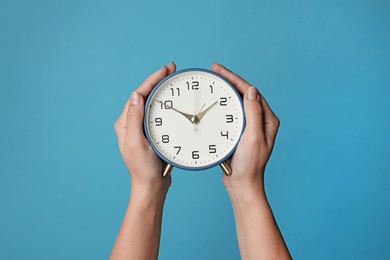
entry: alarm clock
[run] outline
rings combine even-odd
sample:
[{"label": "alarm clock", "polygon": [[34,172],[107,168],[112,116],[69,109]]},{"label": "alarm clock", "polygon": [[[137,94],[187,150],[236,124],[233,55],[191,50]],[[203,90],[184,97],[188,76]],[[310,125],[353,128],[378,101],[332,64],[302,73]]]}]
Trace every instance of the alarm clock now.
[{"label": "alarm clock", "polygon": [[176,167],[187,170],[203,170],[219,164],[227,175],[231,174],[231,169],[225,161],[233,154],[239,142],[245,126],[245,118],[242,97],[227,79],[209,70],[197,68],[191,68],[178,71],[167,76],[156,85],[149,95],[145,105],[144,128],[145,135],[154,151],[167,165],[164,170],[163,176],[168,175],[172,169]]}]

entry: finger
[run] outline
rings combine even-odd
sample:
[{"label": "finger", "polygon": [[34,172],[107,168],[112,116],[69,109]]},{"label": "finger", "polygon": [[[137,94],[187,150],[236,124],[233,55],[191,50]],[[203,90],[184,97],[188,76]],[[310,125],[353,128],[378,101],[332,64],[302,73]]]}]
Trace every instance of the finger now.
[{"label": "finger", "polygon": [[[131,97],[126,103],[121,114],[115,124],[115,128],[117,135],[120,149],[122,149],[126,139],[126,134],[130,135],[129,131],[125,130],[129,128],[130,123],[132,128],[130,131],[136,134],[138,139],[143,140],[143,132],[142,128],[143,114],[143,105],[144,101],[142,95],[147,96],[156,84],[168,74],[175,72],[177,66],[172,62],[165,66],[148,77],[140,87],[136,89],[133,93]],[[131,136],[129,136],[128,140],[131,140]],[[135,127],[138,123],[139,127]],[[142,135],[139,133],[142,132]]]},{"label": "finger", "polygon": [[[128,109],[130,99],[128,99],[125,104],[123,109],[119,117],[115,123],[115,130],[119,129],[120,127],[120,126],[124,128],[126,127],[126,117]],[[167,66],[169,73],[170,74],[176,71],[176,65],[172,62],[167,65]]]},{"label": "finger", "polygon": [[251,86],[250,84],[238,75],[229,70],[222,65],[219,64],[214,62],[211,66],[211,70],[219,74],[225,78],[230,82],[231,82],[236,89],[242,94]]},{"label": "finger", "polygon": [[272,144],[274,142],[280,123],[279,119],[278,118],[272,110],[266,100],[262,95],[261,97],[261,103],[263,108],[264,114],[264,129],[267,139],[268,142],[269,140]]},{"label": "finger", "polygon": [[176,65],[172,62],[165,66],[164,66],[157,71],[150,75],[135,91],[142,95],[144,97],[146,97],[156,85],[158,82],[171,73],[175,71],[176,67]]},{"label": "finger", "polygon": [[170,62],[167,66],[168,70],[168,75],[171,74],[176,71],[176,64],[174,62]]},{"label": "finger", "polygon": [[126,118],[126,125],[125,144],[135,144],[137,145],[144,141],[143,126],[144,105],[144,101],[142,96],[135,90],[131,95],[129,102]]},{"label": "finger", "polygon": [[245,135],[253,140],[251,141],[257,141],[259,139],[264,137],[264,127],[263,120],[264,112],[260,101],[260,97],[259,93],[255,87],[253,86],[247,89],[244,94],[244,108],[246,120]]},{"label": "finger", "polygon": [[129,104],[129,100],[127,100],[122,111],[120,115],[116,121],[114,125],[114,127],[117,137],[120,150],[123,148],[125,138],[126,128],[126,117]]}]

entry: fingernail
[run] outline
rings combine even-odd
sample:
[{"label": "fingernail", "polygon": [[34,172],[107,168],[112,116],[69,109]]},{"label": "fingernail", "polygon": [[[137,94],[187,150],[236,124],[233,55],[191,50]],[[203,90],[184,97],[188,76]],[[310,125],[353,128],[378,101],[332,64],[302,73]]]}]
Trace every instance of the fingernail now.
[{"label": "fingernail", "polygon": [[139,105],[140,101],[140,99],[139,95],[135,90],[131,95],[130,100],[130,104],[133,105]]},{"label": "fingernail", "polygon": [[251,86],[248,91],[248,100],[254,100],[258,98],[258,92],[256,88],[257,87]]}]

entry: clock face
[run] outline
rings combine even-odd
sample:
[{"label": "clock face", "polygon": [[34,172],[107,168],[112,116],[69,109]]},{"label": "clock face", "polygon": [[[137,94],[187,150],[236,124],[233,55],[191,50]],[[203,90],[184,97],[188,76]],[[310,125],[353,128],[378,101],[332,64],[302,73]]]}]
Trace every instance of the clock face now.
[{"label": "clock face", "polygon": [[146,135],[156,153],[166,162],[183,169],[196,170],[208,168],[225,161],[232,154],[240,139],[244,126],[245,121],[241,96],[227,80],[213,72],[201,69],[187,69],[172,74],[161,81],[150,94],[146,103],[145,110],[144,126]]}]

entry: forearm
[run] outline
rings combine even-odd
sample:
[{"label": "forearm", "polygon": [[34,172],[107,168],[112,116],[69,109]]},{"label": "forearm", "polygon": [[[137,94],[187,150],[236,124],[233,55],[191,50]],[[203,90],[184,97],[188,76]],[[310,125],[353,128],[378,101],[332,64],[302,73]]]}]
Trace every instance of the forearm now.
[{"label": "forearm", "polygon": [[232,203],[235,219],[240,252],[242,259],[291,259],[287,248],[285,244],[265,195],[263,186],[260,182],[256,184],[244,185],[240,187],[231,188],[227,187],[228,193]]},{"label": "forearm", "polygon": [[138,259],[142,260],[157,259],[158,254],[161,230],[162,214],[166,191],[154,191],[143,189],[132,188],[128,207],[125,214],[122,224],[111,254],[110,259]]}]

